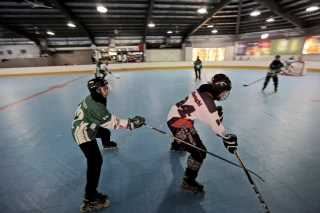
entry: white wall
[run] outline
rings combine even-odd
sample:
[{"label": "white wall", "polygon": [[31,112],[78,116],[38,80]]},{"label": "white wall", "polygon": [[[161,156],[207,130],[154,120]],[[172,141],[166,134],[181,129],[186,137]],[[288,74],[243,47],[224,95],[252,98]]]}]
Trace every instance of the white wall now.
[{"label": "white wall", "polygon": [[146,62],[162,62],[179,61],[184,61],[184,59],[182,56],[182,49],[149,49],[151,50],[146,50]]},{"label": "white wall", "polygon": [[[35,58],[39,57],[40,53],[40,50],[38,46],[34,45],[11,45],[9,46],[0,46],[0,51],[1,51],[5,54],[0,54],[0,60],[3,59],[22,58]],[[26,50],[26,53],[24,54],[21,53],[21,50]],[[8,54],[7,50],[11,50],[12,52],[12,54]]]},{"label": "white wall", "polygon": [[[0,69],[0,77],[3,76],[15,74],[43,74],[66,73],[84,72],[89,73],[93,73],[95,65],[91,64],[89,65],[60,66],[37,67],[19,68],[10,68]],[[137,70],[150,69],[154,70],[171,68],[172,69],[179,69],[187,68],[192,69],[193,63],[189,61],[182,61],[180,62],[160,62],[138,63],[112,64],[109,65],[111,71],[122,71]],[[269,65],[270,61],[222,61],[220,62],[203,62],[204,68],[211,68],[218,67],[235,69],[237,71],[241,72],[241,67],[246,69],[251,68],[255,69],[259,68],[264,71]],[[306,67],[316,69],[320,71],[320,62],[307,62]]]},{"label": "white wall", "polygon": [[309,61],[320,61],[320,54],[314,54],[310,55],[302,55],[302,60]]},{"label": "white wall", "polygon": [[234,46],[226,46],[225,51],[225,56],[224,60],[227,61],[232,61],[234,56]]},{"label": "white wall", "polygon": [[191,47],[186,47],[185,50],[185,54],[184,52],[185,57],[184,60],[187,61],[192,61],[192,52],[193,48]]}]

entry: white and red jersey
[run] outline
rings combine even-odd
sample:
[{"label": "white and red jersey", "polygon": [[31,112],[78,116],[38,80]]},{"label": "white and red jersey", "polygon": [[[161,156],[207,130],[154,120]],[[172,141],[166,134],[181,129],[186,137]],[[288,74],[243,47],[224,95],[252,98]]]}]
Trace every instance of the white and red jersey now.
[{"label": "white and red jersey", "polygon": [[177,103],[177,104],[173,105],[168,115],[167,120],[169,125],[178,128],[192,128],[195,120],[197,119],[210,126],[215,133],[219,136],[224,138],[228,137],[228,134],[220,121],[220,117],[217,110],[214,100],[211,94],[206,92],[201,92],[197,89],[189,94],[184,100]]}]

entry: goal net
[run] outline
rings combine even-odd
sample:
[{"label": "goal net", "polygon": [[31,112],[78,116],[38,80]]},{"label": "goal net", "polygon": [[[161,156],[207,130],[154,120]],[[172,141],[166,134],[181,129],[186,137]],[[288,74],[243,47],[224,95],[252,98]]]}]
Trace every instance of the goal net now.
[{"label": "goal net", "polygon": [[285,66],[280,74],[282,75],[293,76],[303,76],[307,74],[307,72],[306,65],[304,61],[295,61],[295,62],[288,66],[289,65],[285,65]]}]

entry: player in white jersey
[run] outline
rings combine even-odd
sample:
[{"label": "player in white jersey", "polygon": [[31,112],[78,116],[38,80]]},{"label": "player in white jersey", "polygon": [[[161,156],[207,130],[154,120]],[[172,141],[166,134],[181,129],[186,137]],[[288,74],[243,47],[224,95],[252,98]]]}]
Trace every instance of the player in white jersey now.
[{"label": "player in white jersey", "polygon": [[[214,100],[221,101],[226,100],[230,93],[232,85],[230,80],[225,74],[216,74],[208,84],[204,84],[190,94],[183,100],[172,106],[167,118],[167,124],[174,136],[186,142],[205,150],[207,149],[202,142],[194,126],[194,120],[199,120],[210,126],[216,135],[223,138],[223,143],[230,153],[234,153],[237,148],[237,137],[233,134],[228,134],[223,125],[222,124],[223,114],[222,107],[216,107]],[[187,167],[184,174],[183,183],[181,187],[182,190],[191,191],[202,194],[204,194],[204,186],[197,182],[196,178],[203,162],[206,156],[206,153],[178,141],[172,142],[171,150],[182,151],[186,151],[191,154],[187,161]]]},{"label": "player in white jersey", "polygon": [[289,58],[285,61],[286,67],[285,67],[287,72],[288,70],[290,74],[291,71],[292,72],[291,68],[293,68],[293,63],[294,65],[295,61],[294,57],[291,57]]}]

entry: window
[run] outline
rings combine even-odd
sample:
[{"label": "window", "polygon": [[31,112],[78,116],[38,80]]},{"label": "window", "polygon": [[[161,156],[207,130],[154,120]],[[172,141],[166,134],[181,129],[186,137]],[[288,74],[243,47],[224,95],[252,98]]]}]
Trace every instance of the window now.
[{"label": "window", "polygon": [[26,50],[20,50],[21,53],[24,54],[26,53]]},{"label": "window", "polygon": [[12,50],[7,50],[7,52],[10,56],[12,54]]}]

